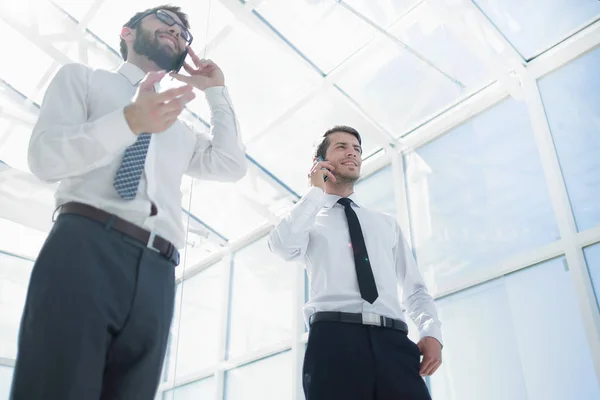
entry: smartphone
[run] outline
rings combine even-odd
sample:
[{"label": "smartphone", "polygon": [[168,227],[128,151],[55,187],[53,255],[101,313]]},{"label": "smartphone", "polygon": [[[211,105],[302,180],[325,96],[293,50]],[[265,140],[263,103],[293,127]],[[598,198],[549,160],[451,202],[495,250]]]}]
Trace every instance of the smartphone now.
[{"label": "smartphone", "polygon": [[[317,158],[317,162],[321,162],[326,161],[322,156],[320,156]],[[329,176],[325,175],[323,177],[325,182],[327,181],[328,177]],[[325,169],[327,168],[323,168],[321,169]]]},{"label": "smartphone", "polygon": [[185,60],[188,54],[188,49],[186,48],[175,65],[172,71],[173,72],[178,73],[183,66],[185,62]]}]

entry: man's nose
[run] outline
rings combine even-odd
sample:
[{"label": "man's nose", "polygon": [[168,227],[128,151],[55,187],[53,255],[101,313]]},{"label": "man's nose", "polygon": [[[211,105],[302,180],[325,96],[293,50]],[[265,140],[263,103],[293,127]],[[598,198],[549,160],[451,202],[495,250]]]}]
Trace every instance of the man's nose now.
[{"label": "man's nose", "polygon": [[173,34],[177,37],[179,37],[181,34],[181,29],[177,26],[175,25],[169,28],[169,32]]}]

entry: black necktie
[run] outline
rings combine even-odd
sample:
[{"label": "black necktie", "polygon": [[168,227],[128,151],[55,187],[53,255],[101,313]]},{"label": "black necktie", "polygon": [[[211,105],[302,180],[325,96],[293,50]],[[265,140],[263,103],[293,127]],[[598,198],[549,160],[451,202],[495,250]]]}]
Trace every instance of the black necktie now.
[{"label": "black necktie", "polygon": [[378,297],[378,293],[368,255],[360,223],[356,214],[351,205],[352,201],[347,198],[342,198],[337,201],[344,206],[349,229],[350,236],[352,244],[355,266],[360,293],[363,299],[372,304]]}]

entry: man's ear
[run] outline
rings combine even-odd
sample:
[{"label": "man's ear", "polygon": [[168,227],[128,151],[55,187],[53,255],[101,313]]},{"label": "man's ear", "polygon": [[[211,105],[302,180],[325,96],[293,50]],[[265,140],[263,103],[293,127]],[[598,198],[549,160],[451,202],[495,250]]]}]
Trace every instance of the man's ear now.
[{"label": "man's ear", "polygon": [[135,36],[135,31],[132,29],[128,27],[123,27],[121,31],[120,36],[125,41],[133,39]]}]

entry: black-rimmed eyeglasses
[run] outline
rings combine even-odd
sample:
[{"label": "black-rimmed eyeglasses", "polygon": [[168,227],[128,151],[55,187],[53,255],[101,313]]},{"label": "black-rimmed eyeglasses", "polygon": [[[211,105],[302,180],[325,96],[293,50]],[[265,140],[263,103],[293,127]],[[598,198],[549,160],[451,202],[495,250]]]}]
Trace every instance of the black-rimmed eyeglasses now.
[{"label": "black-rimmed eyeglasses", "polygon": [[150,12],[142,14],[130,24],[131,29],[137,24],[144,18],[154,14],[162,22],[169,26],[176,25],[180,27],[181,37],[186,41],[188,45],[192,45],[193,37],[190,31],[183,25],[177,21],[169,14],[163,10],[155,10]]}]

